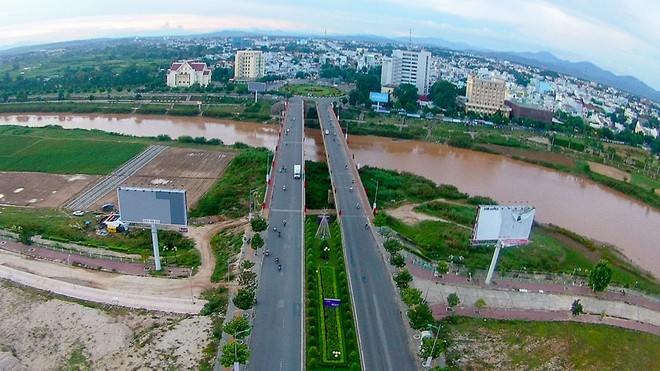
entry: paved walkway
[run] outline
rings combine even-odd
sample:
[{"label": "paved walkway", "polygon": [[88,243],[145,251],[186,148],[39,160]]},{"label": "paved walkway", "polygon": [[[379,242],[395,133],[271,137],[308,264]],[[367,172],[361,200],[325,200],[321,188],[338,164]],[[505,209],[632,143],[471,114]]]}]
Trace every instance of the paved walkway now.
[{"label": "paved walkway", "polygon": [[[431,272],[409,262],[407,267],[414,277],[412,286],[421,290],[429,303],[436,317],[442,318],[450,314],[447,310],[447,295],[456,292],[461,299],[461,303],[455,310],[456,314],[475,317],[553,321],[573,321],[591,323],[602,323],[660,335],[660,303],[639,296],[609,292],[595,294],[586,286],[567,286],[548,283],[537,283],[500,280],[489,286],[477,281],[468,282],[465,277],[451,274],[431,278]],[[570,309],[575,299],[579,299],[587,315],[571,316]],[[482,297],[485,301],[488,307],[478,312],[474,303]]]}]

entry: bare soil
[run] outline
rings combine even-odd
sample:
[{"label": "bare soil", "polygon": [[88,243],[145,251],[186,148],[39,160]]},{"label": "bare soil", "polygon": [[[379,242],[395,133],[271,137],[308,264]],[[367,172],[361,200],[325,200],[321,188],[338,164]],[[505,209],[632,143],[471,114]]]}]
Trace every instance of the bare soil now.
[{"label": "bare soil", "polygon": [[[135,174],[122,183],[121,186],[128,187],[158,188],[167,189],[186,189],[188,209],[192,208],[222,175],[235,156],[233,152],[206,151],[193,149],[170,147],[158,155]],[[117,197],[116,190],[111,190],[93,205],[91,209],[100,209],[103,204],[110,203],[117,203]]]},{"label": "bare soil", "polygon": [[169,314],[159,312],[133,311],[109,307],[90,308],[74,302],[64,301],[30,289],[3,282],[0,286],[0,318],[0,370],[58,370],[62,369],[125,370],[197,370],[202,356],[202,350],[210,341],[211,319],[207,317]]},{"label": "bare soil", "polygon": [[90,185],[95,183],[99,177],[91,175],[67,175],[27,172],[0,172],[0,204],[19,206],[50,207],[60,207],[68,200]]},{"label": "bare soil", "polygon": [[399,207],[395,209],[390,209],[386,212],[393,217],[398,219],[409,225],[414,225],[422,221],[427,220],[438,221],[442,221],[442,219],[432,216],[414,211],[414,208],[421,204],[417,203],[415,204],[406,204]]},{"label": "bare soil", "polygon": [[480,144],[480,146],[491,150],[506,156],[517,156],[531,160],[547,162],[571,167],[575,165],[575,161],[572,157],[562,154],[543,151],[542,152],[511,147],[489,144]]},{"label": "bare soil", "polygon": [[631,174],[627,172],[618,169],[610,166],[598,163],[592,162],[588,162],[591,171],[622,181],[629,182],[631,179]]}]

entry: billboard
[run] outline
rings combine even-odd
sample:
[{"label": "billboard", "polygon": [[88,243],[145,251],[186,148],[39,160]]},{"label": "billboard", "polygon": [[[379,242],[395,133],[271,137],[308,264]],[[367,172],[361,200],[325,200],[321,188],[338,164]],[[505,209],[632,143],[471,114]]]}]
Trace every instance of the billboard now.
[{"label": "billboard", "polygon": [[166,225],[187,226],[187,220],[186,191],[179,189],[163,189],[145,188],[119,187],[117,190],[121,220],[130,223],[159,224]]},{"label": "billboard", "polygon": [[383,103],[387,103],[389,100],[389,95],[386,93],[374,92],[370,92],[369,95],[369,99],[373,102]]},{"label": "billboard", "polygon": [[248,91],[253,92],[260,92],[258,93],[265,92],[267,88],[267,87],[266,83],[262,82],[248,82]]},{"label": "billboard", "polygon": [[473,243],[477,243],[491,241],[501,241],[503,246],[513,246],[528,243],[531,229],[535,213],[535,208],[529,205],[511,206],[485,205],[480,205],[478,208],[477,219],[472,234],[472,238]]}]

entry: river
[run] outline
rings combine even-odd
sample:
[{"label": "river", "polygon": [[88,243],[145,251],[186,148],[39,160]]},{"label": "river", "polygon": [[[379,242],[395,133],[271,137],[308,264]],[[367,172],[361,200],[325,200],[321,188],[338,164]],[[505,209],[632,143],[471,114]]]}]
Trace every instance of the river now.
[{"label": "river", "polygon": [[[410,172],[427,177],[438,183],[454,184],[463,192],[491,197],[501,203],[528,203],[537,207],[536,218],[540,222],[558,225],[594,239],[617,246],[626,256],[639,266],[652,272],[656,277],[660,277],[660,212],[590,181],[501,156],[455,148],[438,144],[413,141],[405,141],[369,136],[350,136],[350,148],[358,164]],[[194,117],[111,115],[0,115],[0,125],[43,126],[53,124],[68,128],[94,129],[138,136],[155,136],[165,133],[174,139],[185,134],[193,137],[220,138],[226,145],[238,142],[273,149],[277,141],[278,126]],[[306,158],[312,160],[324,159],[319,131],[308,130],[305,147]]]}]

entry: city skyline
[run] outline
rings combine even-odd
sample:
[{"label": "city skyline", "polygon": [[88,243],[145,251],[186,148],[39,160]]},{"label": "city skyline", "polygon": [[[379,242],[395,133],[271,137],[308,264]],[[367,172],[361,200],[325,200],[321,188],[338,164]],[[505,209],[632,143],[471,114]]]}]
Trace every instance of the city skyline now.
[{"label": "city skyline", "polygon": [[167,0],[157,2],[146,0],[118,0],[111,3],[64,0],[55,3],[43,0],[6,3],[0,11],[0,49],[13,46],[105,37],[175,35],[211,32],[221,30],[253,30],[316,34],[343,35],[369,34],[386,37],[408,37],[410,30],[415,38],[438,38],[479,48],[497,51],[531,52],[548,51],[560,58],[575,62],[589,61],[618,75],[634,76],[660,91],[660,76],[657,66],[660,55],[660,26],[653,17],[660,13],[660,4],[649,0],[624,1],[603,6],[602,2],[591,0],[576,3],[564,0],[552,1],[507,0],[495,3],[484,0],[457,2],[441,0],[420,0],[413,3],[401,0],[384,0],[340,1],[316,4],[299,4],[294,0],[285,0],[274,4],[261,0],[237,3],[225,1],[204,2],[188,4]]}]

